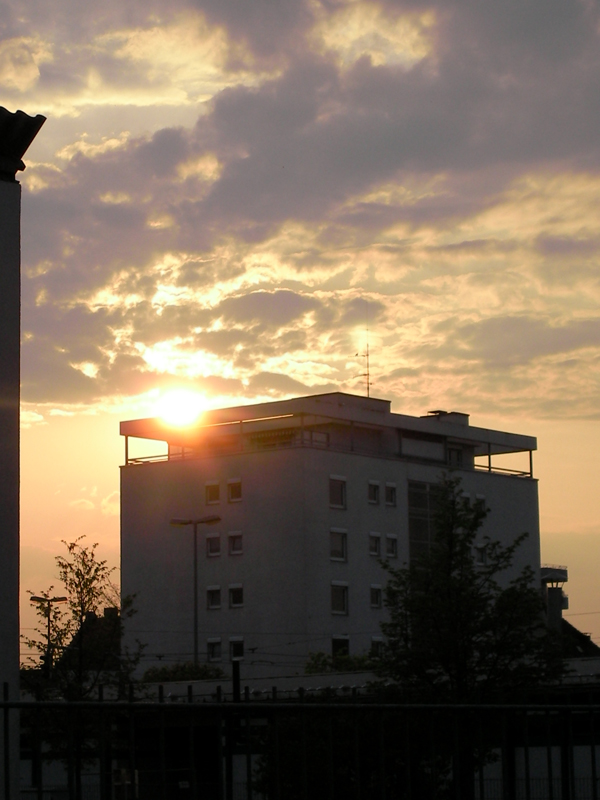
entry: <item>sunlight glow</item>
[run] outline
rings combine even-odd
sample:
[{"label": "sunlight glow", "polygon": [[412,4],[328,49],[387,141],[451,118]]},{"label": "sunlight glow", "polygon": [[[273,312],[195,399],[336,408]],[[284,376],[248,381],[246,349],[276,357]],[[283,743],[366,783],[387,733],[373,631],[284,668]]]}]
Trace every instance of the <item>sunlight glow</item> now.
[{"label": "sunlight glow", "polygon": [[161,395],[156,404],[156,414],[169,424],[173,425],[184,426],[195,422],[202,412],[205,404],[205,400],[203,396],[198,393],[188,390],[181,389],[169,391]]}]

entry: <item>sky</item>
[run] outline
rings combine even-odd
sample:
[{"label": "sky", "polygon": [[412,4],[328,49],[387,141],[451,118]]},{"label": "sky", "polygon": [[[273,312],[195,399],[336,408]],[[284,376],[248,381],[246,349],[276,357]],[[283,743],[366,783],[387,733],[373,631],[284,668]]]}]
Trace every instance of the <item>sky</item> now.
[{"label": "sky", "polygon": [[85,534],[111,563],[118,564],[118,467],[124,460],[117,422],[153,414],[163,394],[174,389],[194,389],[207,408],[337,390],[364,393],[367,334],[373,395],[392,400],[393,411],[417,415],[439,408],[470,413],[471,423],[539,436],[534,472],[539,479],[543,560],[569,566],[570,620],[600,641],[600,591],[594,578],[600,552],[598,493],[600,348],[598,192],[600,188],[600,7],[590,0],[381,0],[133,0],[95,4],[64,0],[0,0],[0,105],[49,117],[25,158],[27,169],[22,175],[22,542],[23,626],[31,625],[25,591],[48,588],[61,541]]}]

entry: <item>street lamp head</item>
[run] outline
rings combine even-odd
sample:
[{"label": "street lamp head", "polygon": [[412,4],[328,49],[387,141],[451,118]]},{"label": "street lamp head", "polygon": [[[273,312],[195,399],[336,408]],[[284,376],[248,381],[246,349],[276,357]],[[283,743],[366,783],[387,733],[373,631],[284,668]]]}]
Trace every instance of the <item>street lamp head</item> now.
[{"label": "street lamp head", "polygon": [[184,526],[202,524],[215,524],[221,521],[221,517],[217,515],[208,515],[200,518],[192,519],[172,518],[169,523],[173,526]]},{"label": "street lamp head", "polygon": [[31,596],[30,599],[31,602],[44,603],[56,603],[67,602],[68,598],[64,596],[53,597]]}]

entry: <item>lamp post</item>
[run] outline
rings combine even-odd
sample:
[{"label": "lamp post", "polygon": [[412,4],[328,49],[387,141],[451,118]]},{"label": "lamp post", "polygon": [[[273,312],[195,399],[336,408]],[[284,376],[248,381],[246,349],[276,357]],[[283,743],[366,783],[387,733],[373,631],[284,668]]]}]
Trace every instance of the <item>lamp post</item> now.
[{"label": "lamp post", "polygon": [[194,629],[193,643],[193,660],[194,666],[198,666],[198,565],[197,542],[197,536],[198,526],[202,524],[215,524],[221,521],[221,517],[217,515],[209,515],[205,517],[189,519],[173,518],[169,521],[171,525],[177,527],[193,526],[193,591],[194,589],[193,597],[194,601],[193,605],[194,619],[193,625]]},{"label": "lamp post", "polygon": [[51,674],[52,666],[51,628],[51,610],[52,604],[68,602],[68,598],[64,596],[53,597],[35,596],[31,596],[29,601],[45,606],[44,612],[47,618],[47,636],[46,659],[46,666],[45,664],[46,676],[49,678]]}]

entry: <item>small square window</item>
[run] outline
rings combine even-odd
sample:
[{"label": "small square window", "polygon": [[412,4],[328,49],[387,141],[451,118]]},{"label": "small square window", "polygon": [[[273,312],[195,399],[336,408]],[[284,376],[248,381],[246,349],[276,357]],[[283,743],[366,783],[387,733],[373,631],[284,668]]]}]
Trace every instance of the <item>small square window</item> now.
[{"label": "small square window", "polygon": [[230,608],[241,607],[244,605],[244,600],[243,587],[239,586],[233,586],[229,588],[229,604]]},{"label": "small square window", "polygon": [[447,451],[448,465],[452,468],[461,468],[463,464],[463,453],[462,449],[453,447],[449,447]]},{"label": "small square window", "polygon": [[349,637],[332,637],[332,658],[335,659],[339,657],[348,656],[349,654]]},{"label": "small square window", "polygon": [[477,544],[474,549],[475,563],[480,566],[485,566],[487,562],[487,554],[486,552],[487,548],[487,544]]},{"label": "small square window", "polygon": [[230,660],[242,660],[244,657],[244,640],[230,640]]},{"label": "small square window", "polygon": [[369,536],[369,551],[370,555],[378,557],[381,555],[381,538],[379,535],[371,534]]},{"label": "small square window", "polygon": [[372,608],[382,608],[382,591],[381,586],[372,585],[370,588],[370,604]]},{"label": "small square window", "polygon": [[221,607],[221,592],[220,587],[212,587],[207,590],[207,607],[209,610],[220,609]]},{"label": "small square window", "polygon": [[378,483],[374,482],[369,482],[368,487],[368,502],[372,504],[379,504],[380,488]]},{"label": "small square window", "polygon": [[205,499],[207,505],[214,504],[218,504],[220,501],[220,487],[218,483],[213,484],[207,484],[205,487]]},{"label": "small square window", "polygon": [[337,531],[330,531],[330,557],[332,560],[347,561],[347,535],[345,532]]},{"label": "small square window", "polygon": [[211,535],[206,538],[207,556],[212,557],[219,556],[221,552],[220,541],[220,535]]},{"label": "small square window", "polygon": [[331,589],[331,607],[332,613],[341,614],[348,614],[348,585],[332,584]]},{"label": "small square window", "polygon": [[391,506],[395,507],[397,504],[397,500],[396,485],[386,485],[385,490],[385,502],[387,506]]},{"label": "small square window", "polygon": [[372,638],[371,643],[370,654],[371,658],[381,658],[383,649],[383,641],[380,639]]},{"label": "small square window", "polygon": [[396,558],[398,554],[398,547],[397,538],[394,536],[386,536],[386,556],[390,558]]},{"label": "small square window", "polygon": [[229,555],[237,555],[243,553],[243,541],[242,534],[230,534],[228,538],[229,550]]},{"label": "small square window", "polygon": [[330,478],[329,483],[329,498],[330,506],[336,508],[346,508],[346,479]]},{"label": "small square window", "polygon": [[222,651],[221,640],[209,640],[207,643],[207,659],[209,662],[220,661],[222,657]]},{"label": "small square window", "polygon": [[241,481],[230,481],[227,486],[228,490],[228,502],[238,502],[242,500],[242,486]]}]

